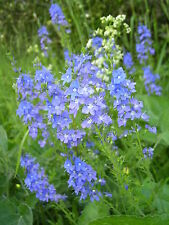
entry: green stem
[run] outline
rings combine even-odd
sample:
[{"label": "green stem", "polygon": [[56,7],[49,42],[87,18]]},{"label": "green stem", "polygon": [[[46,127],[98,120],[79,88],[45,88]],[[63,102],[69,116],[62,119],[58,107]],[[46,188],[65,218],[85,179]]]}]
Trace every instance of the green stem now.
[{"label": "green stem", "polygon": [[135,125],[137,139],[138,141],[139,147],[142,153],[143,148],[142,150],[142,147],[139,134],[136,126]]},{"label": "green stem", "polygon": [[155,144],[153,148],[155,151],[155,149],[161,140],[162,138],[163,137],[159,136],[156,143]]},{"label": "green stem", "polygon": [[[124,187],[124,180],[122,175],[123,173],[121,169],[120,169],[121,167],[119,163],[118,162],[117,156],[116,156],[115,152],[110,149],[108,145],[106,145],[106,144],[103,137],[102,136],[99,129],[98,128],[97,126],[96,129],[100,139],[101,139],[103,145],[101,146],[103,146],[102,150],[104,153],[108,158],[113,165],[113,172],[111,171],[114,176],[115,176],[117,181],[120,186],[120,187]],[[121,189],[123,190],[126,188]],[[124,192],[125,191],[121,192],[124,193]]]},{"label": "green stem", "polygon": [[61,201],[59,205],[58,203],[57,206],[60,210],[64,212],[64,213],[67,218],[72,224],[77,225],[77,224],[73,219],[71,216],[72,213],[67,212],[67,210],[63,207]]},{"label": "green stem", "polygon": [[[143,155],[143,151],[141,143],[139,134],[136,126],[135,126],[137,138],[141,152],[140,156],[142,153]],[[150,173],[149,165],[146,160],[145,165],[145,166],[147,173],[152,180],[154,180],[154,179],[151,172]]]}]

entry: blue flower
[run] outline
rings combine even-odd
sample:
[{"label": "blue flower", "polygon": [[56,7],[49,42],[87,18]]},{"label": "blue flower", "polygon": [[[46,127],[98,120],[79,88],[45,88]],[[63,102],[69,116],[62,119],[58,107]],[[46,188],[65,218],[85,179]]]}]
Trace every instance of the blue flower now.
[{"label": "blue flower", "polygon": [[42,49],[46,57],[48,55],[47,53],[48,45],[49,43],[50,45],[51,41],[49,37],[48,38],[49,34],[46,27],[45,26],[41,26],[38,31],[38,35],[40,38],[41,49]]},{"label": "blue flower", "polygon": [[21,157],[21,162],[20,160],[21,166],[22,167],[24,167],[26,171],[26,174],[25,183],[27,187],[30,191],[35,193],[37,198],[41,201],[47,202],[49,201],[53,201],[58,202],[59,200],[63,200],[67,197],[65,195],[61,195],[56,193],[56,190],[53,185],[49,184],[47,176],[46,176],[43,168],[40,168],[39,164],[37,163],[35,163],[35,158],[31,157],[30,155],[26,154],[26,155]]},{"label": "blue flower", "polygon": [[[88,197],[90,197],[91,202],[92,201],[96,200],[97,202],[102,195],[99,191],[95,189],[96,184],[100,182],[98,181],[97,183],[96,171],[93,170],[92,167],[85,162],[80,159],[80,158],[73,155],[73,156],[68,157],[65,162],[64,167],[67,172],[69,175],[68,185],[74,189],[76,195],[79,195],[80,193],[80,200],[83,200],[87,198]],[[105,183],[105,180],[104,183],[102,178],[102,185],[106,184]]]},{"label": "blue flower", "polygon": [[154,94],[160,96],[161,94],[161,92],[162,88],[156,84],[156,81],[160,79],[159,75],[157,74],[153,74],[151,71],[150,66],[146,67],[143,68],[144,73],[144,77],[143,75],[146,90],[149,95],[152,94]]},{"label": "blue flower", "polygon": [[63,85],[66,83],[70,83],[72,79],[72,74],[71,76],[72,72],[72,71],[70,67],[69,67],[66,72],[66,73],[62,75],[61,80],[63,80]]},{"label": "blue flower", "polygon": [[53,75],[51,74],[49,70],[47,70],[43,65],[41,70],[36,70],[35,79],[36,82],[44,83],[48,83],[53,81]]},{"label": "blue flower", "polygon": [[113,71],[112,77],[111,84],[108,85],[108,89],[110,92],[111,96],[115,99],[114,102],[114,109],[117,109],[118,115],[117,122],[118,120],[118,125],[119,127],[124,126],[126,126],[129,119],[131,120],[140,119],[147,120],[147,118],[144,114],[144,117],[142,111],[143,104],[133,97],[132,94],[136,91],[135,88],[135,83],[131,82],[130,80],[126,79],[126,75],[122,68],[121,67]]},{"label": "blue flower", "polygon": [[[67,27],[68,27],[69,24],[68,23],[62,11],[62,10],[58,4],[52,4],[49,10],[49,11],[51,18],[53,24],[57,24],[59,29],[60,29],[60,26]],[[69,33],[71,32],[70,29],[67,29],[66,32]]]},{"label": "blue flower", "polygon": [[97,124],[98,125],[99,125],[103,124],[107,126],[111,124],[112,123],[112,119],[111,118],[108,114],[101,111],[98,111],[97,114],[95,114],[92,118],[93,122]]},{"label": "blue flower", "polygon": [[125,80],[126,76],[126,75],[123,69],[122,68],[121,66],[119,69],[118,67],[118,69],[113,71],[112,77],[114,85],[115,84],[119,84],[123,82]]},{"label": "blue flower", "polygon": [[137,57],[142,65],[143,61],[145,64],[148,58],[148,54],[153,55],[154,55],[155,51],[152,47],[152,43],[150,30],[144,25],[139,24],[138,29],[138,37],[136,47]]},{"label": "blue flower", "polygon": [[66,144],[70,147],[75,146],[77,146],[86,134],[83,130],[77,130],[69,129],[71,130],[66,129],[62,130],[63,129],[59,130],[58,128],[57,134],[57,138],[62,142]]},{"label": "blue flower", "polygon": [[23,101],[21,101],[17,110],[17,115],[21,118],[23,115],[23,121],[26,123],[30,120],[32,119],[32,115],[31,114],[33,107],[32,103],[29,102],[25,100]]},{"label": "blue flower", "polygon": [[69,113],[66,111],[65,110],[62,114],[57,116],[58,115],[54,115],[52,119],[52,127],[55,128],[61,129],[65,128],[69,128],[69,124],[73,122],[72,121],[69,116]]},{"label": "blue flower", "polygon": [[145,128],[150,132],[156,134],[157,132],[157,128],[156,127],[152,127],[147,124],[146,123]]},{"label": "blue flower", "polygon": [[49,35],[48,31],[46,27],[47,26],[41,26],[38,31],[39,38],[40,37],[42,37],[46,35],[47,37]]},{"label": "blue flower", "polygon": [[132,56],[130,52],[127,52],[125,55],[124,53],[123,62],[126,68],[129,72],[129,74],[131,74],[135,72],[134,64],[132,58]]},{"label": "blue flower", "polygon": [[19,95],[22,95],[22,99],[27,99],[25,98],[29,95],[30,97],[32,94],[33,88],[34,86],[32,78],[27,74],[20,74],[19,78],[17,78],[17,83],[16,81],[18,94],[19,99],[21,96]]},{"label": "blue flower", "polygon": [[79,86],[80,88],[78,80],[74,80],[74,82],[73,80],[70,86],[66,91],[66,95],[70,95],[72,100],[76,100],[74,99],[79,96]]},{"label": "blue flower", "polygon": [[100,37],[96,36],[92,38],[92,47],[97,49],[101,47],[102,45],[102,41],[104,40]]},{"label": "blue flower", "polygon": [[97,113],[98,107],[94,102],[94,99],[87,99],[85,102],[85,104],[82,109],[82,113],[87,114],[91,113],[89,114],[94,115],[95,115],[96,111]]},{"label": "blue flower", "polygon": [[153,157],[154,149],[150,147],[148,149],[147,147],[143,149],[144,158],[152,158]]}]

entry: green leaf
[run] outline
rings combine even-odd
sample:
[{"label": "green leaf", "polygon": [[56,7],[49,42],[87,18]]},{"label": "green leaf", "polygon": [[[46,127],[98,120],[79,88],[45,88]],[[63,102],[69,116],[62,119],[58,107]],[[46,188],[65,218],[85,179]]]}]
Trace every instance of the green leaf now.
[{"label": "green leaf", "polygon": [[160,118],[167,112],[169,112],[169,109],[168,98],[166,98],[163,96],[151,96],[143,95],[139,97],[144,101],[144,105],[150,118],[152,121],[153,122],[158,123],[160,122]]},{"label": "green leaf", "polygon": [[164,216],[147,217],[140,218],[133,216],[113,216],[107,217],[97,220],[96,220],[88,224],[91,225],[160,225],[169,225],[169,215],[162,215]]},{"label": "green leaf", "polygon": [[7,151],[8,147],[8,140],[6,132],[4,128],[2,127],[4,126],[0,126],[0,149],[4,151]]},{"label": "green leaf", "polygon": [[18,207],[12,202],[6,199],[4,199],[0,201],[0,224],[5,225],[32,225],[33,223],[33,217],[32,213],[31,208],[26,205],[27,204],[22,204]]},{"label": "green leaf", "polygon": [[88,203],[83,211],[81,216],[80,216],[78,221],[78,225],[87,225],[92,221],[96,219],[104,217],[109,215],[109,207],[106,205],[101,201],[99,202],[92,202]]},{"label": "green leaf", "polygon": [[169,131],[165,131],[160,134],[160,139],[162,139],[164,141],[166,145],[169,145]]},{"label": "green leaf", "polygon": [[158,213],[169,213],[169,185],[164,184],[160,189],[157,194],[156,193],[155,199],[153,203],[153,205],[158,211]]},{"label": "green leaf", "polygon": [[140,98],[144,101],[144,105],[150,118],[151,122],[155,125],[159,127],[161,132],[159,136],[159,139],[164,141],[164,145],[165,144],[169,145],[169,108],[168,99],[163,96],[140,96]]},{"label": "green leaf", "polygon": [[32,225],[33,223],[33,216],[31,208],[26,205],[27,204],[21,204],[18,208],[20,217],[18,223],[18,225]]}]

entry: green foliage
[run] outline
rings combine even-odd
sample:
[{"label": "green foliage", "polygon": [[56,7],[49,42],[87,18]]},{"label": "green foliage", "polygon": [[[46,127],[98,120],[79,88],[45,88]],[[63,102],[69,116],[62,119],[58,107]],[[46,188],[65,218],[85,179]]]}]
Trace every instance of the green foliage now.
[{"label": "green foliage", "polygon": [[10,201],[7,199],[1,199],[0,202],[0,220],[1,224],[12,225],[33,225],[33,217],[31,208],[29,207],[25,204],[21,204],[18,206],[17,207],[16,202]]}]

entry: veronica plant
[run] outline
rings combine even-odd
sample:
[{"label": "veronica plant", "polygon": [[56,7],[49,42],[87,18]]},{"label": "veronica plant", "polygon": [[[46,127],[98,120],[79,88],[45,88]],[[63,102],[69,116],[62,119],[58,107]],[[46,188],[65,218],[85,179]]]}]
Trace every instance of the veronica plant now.
[{"label": "veronica plant", "polygon": [[136,70],[134,64],[131,53],[130,52],[126,52],[124,55],[123,59],[123,63],[125,67],[129,73],[129,74],[133,74]]},{"label": "veronica plant", "polygon": [[[17,85],[19,105],[17,113],[28,127],[30,136],[34,139],[38,138],[40,146],[43,147],[48,143],[54,145],[60,142],[63,153],[67,158],[65,162],[64,167],[69,176],[68,185],[73,188],[76,195],[80,195],[80,199],[85,199],[89,196],[91,200],[98,200],[102,195],[100,188],[95,187],[98,186],[99,180],[96,175],[96,171],[87,163],[80,157],[84,157],[89,160],[85,153],[85,143],[89,138],[98,143],[99,143],[99,151],[113,166],[113,174],[123,194],[129,182],[127,176],[123,171],[123,162],[120,157],[125,158],[116,142],[121,141],[125,143],[125,136],[136,137],[135,141],[139,148],[139,154],[135,157],[139,160],[146,160],[153,155],[153,150],[145,147],[145,143],[140,144],[139,131],[144,130],[142,125],[144,124],[150,132],[154,133],[154,129],[147,124],[149,119],[143,108],[143,103],[135,97],[135,83],[126,77],[126,73],[120,65],[123,58],[122,48],[118,44],[118,40],[123,28],[124,32],[130,32],[128,25],[124,22],[125,16],[122,15],[115,18],[111,16],[101,18],[102,27],[93,33],[93,38],[89,40],[85,52],[79,55],[71,54],[66,57],[66,65],[65,72],[61,75],[60,79],[56,79],[54,75],[42,65],[35,68],[33,75],[25,74],[21,74],[17,80]],[[104,175],[104,166],[101,171]],[[106,191],[105,196],[110,195]],[[51,140],[57,140],[55,143]]]},{"label": "veronica plant", "polygon": [[61,8],[58,4],[54,3],[52,3],[49,10],[50,18],[51,16],[51,21],[56,31],[60,38],[63,49],[68,48],[70,51],[70,44],[71,46],[70,38],[69,34],[71,33],[70,25],[67,20]]},{"label": "veronica plant", "polygon": [[156,84],[156,81],[160,79],[160,76],[157,74],[153,74],[151,67],[148,65],[147,67],[149,57],[155,54],[155,51],[153,47],[152,46],[151,32],[150,31],[147,27],[146,25],[139,24],[138,29],[137,43],[136,46],[137,57],[141,65],[143,66],[142,69],[144,73],[143,80],[144,78],[145,88],[149,96],[150,94],[161,95],[161,87]]},{"label": "veronica plant", "polygon": [[40,164],[35,162],[35,158],[32,158],[30,155],[26,154],[25,156],[21,157],[21,167],[24,167],[26,171],[26,173],[25,184],[30,191],[36,193],[36,198],[37,198],[41,201],[47,202],[50,201],[58,202],[59,200],[63,200],[67,197],[66,196],[58,194],[57,194],[55,189],[53,185],[51,184],[49,184],[48,179],[43,168],[40,168]]},{"label": "veronica plant", "polygon": [[45,56],[49,55],[47,53],[48,47],[51,42],[50,38],[48,37],[49,35],[48,31],[46,27],[47,26],[41,26],[38,31],[38,35],[40,39],[41,50],[43,51]]}]

